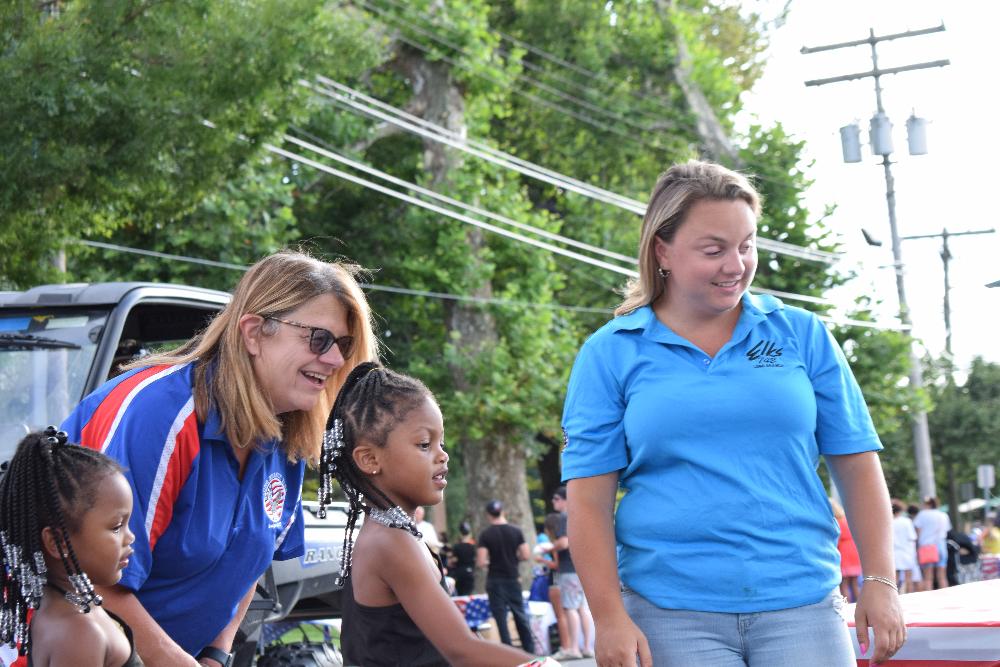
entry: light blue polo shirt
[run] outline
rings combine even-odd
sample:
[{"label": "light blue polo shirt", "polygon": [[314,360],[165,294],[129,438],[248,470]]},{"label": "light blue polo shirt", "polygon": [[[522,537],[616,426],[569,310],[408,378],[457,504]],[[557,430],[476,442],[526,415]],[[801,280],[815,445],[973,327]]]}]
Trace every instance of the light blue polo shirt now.
[{"label": "light blue polo shirt", "polygon": [[712,358],[660,322],[649,305],[613,320],[593,334],[580,349],[570,378],[563,419],[566,442],[562,460],[564,481],[619,471],[623,497],[614,516],[621,582],[661,608],[741,613],[782,609],[818,602],[840,582],[837,526],[817,470],[820,455],[840,455],[882,449],[861,392],[837,343],[816,316],[767,296],[743,295],[741,314],[731,340]]}]

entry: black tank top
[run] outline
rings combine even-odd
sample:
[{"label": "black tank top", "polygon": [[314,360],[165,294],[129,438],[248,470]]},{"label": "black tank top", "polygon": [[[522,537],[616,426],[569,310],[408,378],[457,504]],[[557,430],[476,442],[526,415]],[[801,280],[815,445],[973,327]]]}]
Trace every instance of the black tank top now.
[{"label": "black tank top", "polygon": [[[401,604],[379,607],[366,606],[355,602],[352,581],[353,577],[349,576],[345,582],[342,594],[342,615],[341,646],[345,667],[384,667],[448,667],[448,663],[407,614]],[[447,593],[447,585],[442,571],[441,582],[442,587]]]},{"label": "black tank top", "polygon": [[[121,628],[129,642],[130,650],[130,654],[128,658],[120,667],[144,667],[144,664],[136,652],[134,644],[133,634],[129,625],[116,615],[109,610],[103,610],[108,614],[110,618],[118,624]],[[27,667],[33,667],[32,656],[31,658],[30,648],[27,657]],[[30,626],[29,628],[29,638],[30,636]]]}]

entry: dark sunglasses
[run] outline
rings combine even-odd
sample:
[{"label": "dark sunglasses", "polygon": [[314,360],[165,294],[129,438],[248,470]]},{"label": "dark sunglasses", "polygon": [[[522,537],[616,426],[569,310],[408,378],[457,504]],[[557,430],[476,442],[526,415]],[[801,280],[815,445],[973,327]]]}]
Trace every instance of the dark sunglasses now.
[{"label": "dark sunglasses", "polygon": [[324,328],[313,327],[271,316],[262,316],[266,320],[270,320],[310,331],[309,342],[309,348],[312,353],[318,355],[324,355],[335,343],[339,349],[342,356],[346,359],[350,355],[354,340],[353,336],[347,335],[338,337]]}]

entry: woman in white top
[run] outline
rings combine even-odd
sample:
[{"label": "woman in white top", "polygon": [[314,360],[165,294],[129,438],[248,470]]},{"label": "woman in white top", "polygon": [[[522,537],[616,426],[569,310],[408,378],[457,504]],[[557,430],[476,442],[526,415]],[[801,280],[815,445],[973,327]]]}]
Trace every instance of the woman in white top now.
[{"label": "woman in white top", "polygon": [[893,542],[895,566],[900,594],[909,592],[912,576],[912,572],[917,566],[915,555],[917,536],[913,523],[905,511],[906,507],[901,501],[894,499],[892,503],[893,521]]}]

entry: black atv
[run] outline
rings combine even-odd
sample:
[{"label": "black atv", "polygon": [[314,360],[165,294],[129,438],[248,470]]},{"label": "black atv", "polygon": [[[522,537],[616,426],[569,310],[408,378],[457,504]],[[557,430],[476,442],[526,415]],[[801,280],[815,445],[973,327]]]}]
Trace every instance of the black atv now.
[{"label": "black atv", "polygon": [[[18,441],[30,431],[61,422],[84,396],[118,373],[122,365],[149,352],[174,346],[191,338],[230,300],[228,293],[178,285],[139,283],[45,285],[22,292],[0,292],[0,461],[9,460]],[[329,643],[302,641],[285,645],[264,641],[299,622],[336,618],[340,616],[340,590],[336,583],[346,522],[345,505],[331,507],[324,520],[316,517],[316,505],[304,502],[306,552],[302,558],[275,562],[258,583],[256,594],[235,641],[233,667],[339,667],[343,662]]]}]

